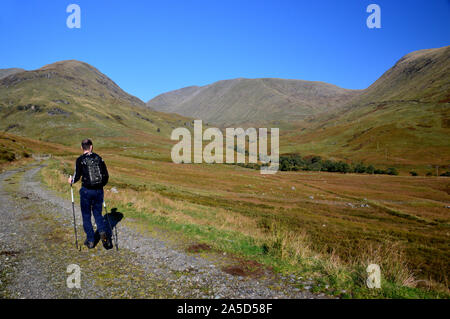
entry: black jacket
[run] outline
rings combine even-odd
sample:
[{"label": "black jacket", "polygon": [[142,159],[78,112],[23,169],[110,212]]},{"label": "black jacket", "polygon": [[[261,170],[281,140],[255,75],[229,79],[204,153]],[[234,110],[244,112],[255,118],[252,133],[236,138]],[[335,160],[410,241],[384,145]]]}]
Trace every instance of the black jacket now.
[{"label": "black jacket", "polygon": [[[89,189],[101,189],[107,184],[109,177],[108,171],[105,163],[99,155],[95,153],[85,153],[79,157],[76,161],[76,165],[75,172],[73,178],[73,183],[76,183],[82,177],[82,186]],[[83,159],[88,156],[98,157],[100,161],[100,170],[102,177],[102,184],[94,186],[90,185],[88,174],[88,169],[86,165],[83,165]]]}]

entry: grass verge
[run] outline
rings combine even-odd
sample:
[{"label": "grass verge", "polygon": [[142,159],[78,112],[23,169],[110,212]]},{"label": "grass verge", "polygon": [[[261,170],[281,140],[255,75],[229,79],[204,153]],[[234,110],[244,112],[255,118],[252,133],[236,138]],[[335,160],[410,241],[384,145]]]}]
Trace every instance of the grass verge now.
[{"label": "grass verge", "polygon": [[[449,298],[446,288],[436,286],[416,287],[417,282],[409,268],[401,248],[383,243],[361,247],[361,252],[351,260],[342,261],[334,251],[322,252],[313,250],[309,236],[305,233],[294,232],[283,224],[275,221],[255,218],[219,208],[211,209],[210,207],[165,197],[150,190],[138,190],[131,188],[121,188],[118,193],[112,192],[108,187],[106,191],[109,207],[115,207],[125,215],[127,222],[142,230],[160,234],[162,233],[175,240],[193,240],[205,243],[218,250],[251,259],[270,267],[282,274],[291,274],[311,278],[315,283],[311,289],[315,292],[324,292],[331,295],[347,298]],[[42,173],[43,180],[51,188],[59,192],[67,192],[66,172],[67,168],[57,159],[52,159]],[[382,289],[367,289],[365,282],[367,277],[366,268],[371,263],[380,264],[382,275]]]}]

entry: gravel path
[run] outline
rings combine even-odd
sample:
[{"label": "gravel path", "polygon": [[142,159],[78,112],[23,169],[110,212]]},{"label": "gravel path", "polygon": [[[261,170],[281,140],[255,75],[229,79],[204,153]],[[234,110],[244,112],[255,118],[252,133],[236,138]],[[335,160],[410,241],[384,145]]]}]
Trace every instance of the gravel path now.
[{"label": "gravel path", "polygon": [[[71,203],[41,185],[38,172],[45,164],[39,162],[27,167],[4,172],[0,176],[0,297],[7,298],[324,298],[324,295],[316,295],[308,291],[297,288],[298,284],[310,286],[314,283],[295,277],[282,277],[265,270],[258,277],[236,276],[223,272],[218,262],[196,254],[191,254],[179,249],[172,243],[144,234],[140,234],[126,221],[119,223],[119,251],[113,250],[106,251],[100,244],[94,249],[77,251],[74,246]],[[69,289],[65,283],[68,275],[66,271],[69,264],[78,264],[81,268],[81,288]],[[79,206],[76,210],[78,224],[79,242],[84,242]]]}]

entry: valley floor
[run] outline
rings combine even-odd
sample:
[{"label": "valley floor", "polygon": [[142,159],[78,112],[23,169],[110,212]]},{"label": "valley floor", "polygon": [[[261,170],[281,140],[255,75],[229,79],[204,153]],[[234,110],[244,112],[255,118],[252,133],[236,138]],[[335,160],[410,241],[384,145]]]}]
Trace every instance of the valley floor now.
[{"label": "valley floor", "polygon": [[[133,222],[133,218],[125,219],[119,223],[119,251],[113,250],[105,251],[101,245],[89,251],[85,246],[80,252],[75,249],[71,203],[42,185],[38,174],[46,164],[39,161],[29,165],[9,170],[0,174],[0,298],[7,298],[326,298],[323,293],[314,294],[308,291],[313,283],[305,278],[293,276],[282,276],[256,263],[252,264],[259,269],[250,275],[240,272],[238,267],[231,267],[238,261],[233,257],[213,250],[205,251],[194,249],[188,252],[172,242],[163,240],[147,233]],[[71,263],[81,266],[81,288],[68,288],[66,284],[67,268]],[[84,242],[79,206],[76,210],[78,225],[79,242]],[[202,245],[190,245],[198,248]]]}]

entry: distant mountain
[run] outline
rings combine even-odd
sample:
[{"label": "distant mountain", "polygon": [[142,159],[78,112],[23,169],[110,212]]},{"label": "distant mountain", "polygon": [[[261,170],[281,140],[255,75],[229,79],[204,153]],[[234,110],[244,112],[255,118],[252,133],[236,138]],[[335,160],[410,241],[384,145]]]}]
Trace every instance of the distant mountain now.
[{"label": "distant mountain", "polygon": [[200,86],[190,86],[183,88],[179,89],[162,94],[159,95],[147,103],[147,107],[148,106],[156,110],[167,112],[171,112],[176,113],[177,109],[177,106],[184,102],[188,98],[193,96],[199,92]]},{"label": "distant mountain", "polygon": [[18,73],[14,73],[3,78],[0,83],[4,87],[16,87],[19,83],[26,85],[40,79],[44,84],[59,81],[59,85],[53,88],[57,90],[63,88],[63,85],[70,82],[71,88],[74,92],[83,92],[83,96],[88,96],[94,98],[108,98],[117,99],[135,105],[143,106],[143,102],[139,99],[125,92],[110,79],[95,68],[86,63],[74,60],[58,62],[44,66],[37,70]]},{"label": "distant mountain", "polygon": [[18,68],[9,68],[5,69],[0,69],[0,79],[1,79],[12,74],[25,71],[24,69]]},{"label": "distant mountain", "polygon": [[[193,86],[162,94],[146,103],[124,91],[110,79],[95,68],[85,63],[71,60],[54,63],[32,71],[1,69],[0,88],[0,130],[14,134],[70,145],[84,137],[101,137],[102,143],[116,148],[124,141],[141,145],[151,143],[153,148],[160,149],[168,156],[171,143],[169,137],[173,128],[183,126],[190,127],[192,118],[202,119],[210,123],[225,126],[255,126],[280,127],[281,153],[321,154],[325,157],[352,161],[359,160],[375,164],[420,166],[427,169],[433,165],[450,165],[450,60],[450,47],[423,50],[410,53],[402,58],[366,90],[347,90],[330,84],[297,80],[267,79],[238,79],[221,81],[205,86]],[[135,150],[134,156],[142,156],[142,152]],[[191,117],[187,118],[173,113]]]},{"label": "distant mountain", "polygon": [[32,71],[25,71],[11,74],[0,79],[0,130],[53,142],[68,144],[78,141],[84,137],[102,136],[104,144],[113,139],[136,140],[136,133],[143,139],[147,136],[147,140],[152,140],[149,136],[164,137],[168,139],[172,127],[181,125],[185,120],[179,116],[165,114],[148,109],[141,100],[125,92],[114,82],[91,65],[80,61],[70,60],[57,62]]},{"label": "distant mountain", "polygon": [[162,94],[149,101],[147,105],[157,110],[176,113],[225,126],[247,125],[280,127],[281,152],[288,153],[295,152],[307,155],[314,154],[340,159],[357,160],[383,164],[410,165],[450,165],[450,46],[439,48],[416,51],[406,55],[369,87],[364,90],[346,90],[330,84],[297,80],[265,79],[238,79],[221,81],[202,87],[193,86]]},{"label": "distant mountain", "polygon": [[223,125],[250,123],[268,123],[274,121],[287,121],[301,118],[339,107],[347,102],[360,92],[353,90],[347,90],[327,83],[296,80],[275,79],[271,78],[251,79],[240,78],[236,79],[219,81],[205,86],[192,86],[162,94],[147,102],[147,106],[159,111],[175,113]]},{"label": "distant mountain", "polygon": [[450,46],[440,48],[421,50],[413,52],[404,56],[391,68],[387,71],[375,82],[360,95],[353,103],[384,101],[413,100],[425,102],[450,102],[450,83],[449,79],[450,71]]}]

